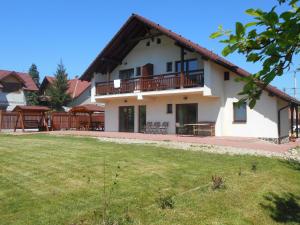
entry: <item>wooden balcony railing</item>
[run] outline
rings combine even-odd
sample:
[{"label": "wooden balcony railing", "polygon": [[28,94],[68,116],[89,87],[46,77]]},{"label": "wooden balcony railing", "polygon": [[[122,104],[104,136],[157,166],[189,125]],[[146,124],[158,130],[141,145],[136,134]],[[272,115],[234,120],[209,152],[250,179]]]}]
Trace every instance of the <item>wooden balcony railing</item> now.
[{"label": "wooden balcony railing", "polygon": [[121,80],[120,88],[115,88],[113,81],[107,82],[100,82],[96,84],[96,95],[120,94],[121,93],[131,93],[135,91],[153,91],[175,89],[183,88],[200,87],[204,87],[204,75],[203,70],[197,70],[184,75],[183,81],[181,81],[179,73],[173,73],[161,75],[157,75],[146,77],[141,77],[124,80]]}]

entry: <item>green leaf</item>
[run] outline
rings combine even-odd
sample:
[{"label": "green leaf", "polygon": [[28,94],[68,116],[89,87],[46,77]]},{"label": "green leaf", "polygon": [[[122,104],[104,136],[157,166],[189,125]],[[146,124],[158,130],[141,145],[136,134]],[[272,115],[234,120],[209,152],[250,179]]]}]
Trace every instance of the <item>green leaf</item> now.
[{"label": "green leaf", "polygon": [[253,109],[256,103],[256,100],[255,99],[251,99],[249,103],[249,107],[252,109]]},{"label": "green leaf", "polygon": [[262,57],[260,56],[256,53],[252,53],[247,56],[247,61],[254,62],[256,62]]},{"label": "green leaf", "polygon": [[248,9],[244,12],[247,14],[252,16],[256,16],[257,17],[261,15],[261,13],[257,10],[251,8],[249,9]]},{"label": "green leaf", "polygon": [[245,23],[245,28],[247,28],[251,26],[257,25],[257,22],[250,22],[246,24]]},{"label": "green leaf", "polygon": [[245,29],[242,23],[238,22],[236,22],[236,36],[239,37],[243,36],[245,33]]},{"label": "green leaf", "polygon": [[210,36],[211,39],[214,39],[223,35],[224,34],[219,31],[216,32],[212,33]]},{"label": "green leaf", "polygon": [[232,53],[232,51],[230,47],[231,46],[226,46],[222,51],[222,55],[225,56],[226,56],[231,53]]}]

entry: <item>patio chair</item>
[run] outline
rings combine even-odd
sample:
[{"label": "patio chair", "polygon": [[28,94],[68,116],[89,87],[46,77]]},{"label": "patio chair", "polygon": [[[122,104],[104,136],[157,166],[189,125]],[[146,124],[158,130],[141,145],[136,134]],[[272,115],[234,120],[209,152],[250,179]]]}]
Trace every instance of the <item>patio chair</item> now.
[{"label": "patio chair", "polygon": [[168,122],[164,122],[163,122],[161,127],[160,125],[160,133],[163,134],[167,134],[167,132],[169,124]]},{"label": "patio chair", "polygon": [[153,127],[152,122],[147,122],[146,124],[145,133],[152,133],[153,131]]},{"label": "patio chair", "polygon": [[158,134],[160,130],[161,123],[159,122],[154,122],[153,129],[153,133]]}]

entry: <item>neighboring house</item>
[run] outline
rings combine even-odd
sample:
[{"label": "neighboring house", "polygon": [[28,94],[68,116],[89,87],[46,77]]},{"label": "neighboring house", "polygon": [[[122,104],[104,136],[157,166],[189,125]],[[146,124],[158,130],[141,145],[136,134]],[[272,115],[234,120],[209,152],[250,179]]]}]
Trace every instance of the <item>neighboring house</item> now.
[{"label": "neighboring house", "polygon": [[161,26],[143,17],[133,14],[83,74],[81,79],[92,81],[91,94],[91,102],[105,102],[105,131],[139,132],[144,130],[146,122],[168,122],[168,133],[175,134],[185,124],[191,124],[201,122],[209,122],[215,124],[215,136],[224,136],[256,137],[271,140],[276,142],[280,139],[287,139],[290,127],[289,116],[289,108],[296,108],[299,101],[270,85],[266,87],[255,107],[251,109],[246,104],[238,107],[236,103],[240,97],[238,93],[243,89],[243,83],[234,81],[238,77],[248,77],[249,73],[210,51]]},{"label": "neighboring house", "polygon": [[[73,100],[67,105],[67,107],[71,107],[79,105],[87,104],[92,103],[90,99],[91,95],[90,90],[91,90],[91,86],[90,82],[79,80],[76,76],[76,78],[69,80],[68,83],[69,87],[68,92]],[[40,86],[39,93],[40,91],[41,98],[40,98],[45,104],[46,105],[49,100],[49,96],[47,96],[47,90],[51,85],[54,82],[55,78],[50,76],[45,76]]]},{"label": "neighboring house", "polygon": [[26,105],[26,95],[25,97],[26,92],[38,91],[38,89],[35,83],[29,74],[25,73],[16,72],[14,71],[0,70],[0,110],[7,110],[9,111],[15,108],[15,106],[20,105]]}]

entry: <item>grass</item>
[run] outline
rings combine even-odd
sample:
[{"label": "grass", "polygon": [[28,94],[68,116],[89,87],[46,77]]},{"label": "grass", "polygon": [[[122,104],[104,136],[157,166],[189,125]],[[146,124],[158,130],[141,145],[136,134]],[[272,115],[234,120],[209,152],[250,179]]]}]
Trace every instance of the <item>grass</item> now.
[{"label": "grass", "polygon": [[[181,224],[226,224],[230,225],[239,224],[298,224],[300,220],[300,167],[298,163],[262,157],[218,155],[201,152],[192,152],[154,147],[149,145],[124,145],[100,142],[91,138],[59,137],[38,134],[20,136],[0,135],[0,224],[11,225],[40,225],[44,224],[55,225],[65,224],[69,225],[92,224],[101,224],[99,216],[103,206],[103,168],[104,156],[106,163],[106,191],[110,190],[116,171],[118,171],[118,181],[112,194],[109,210],[112,220],[121,222],[113,224],[160,224],[168,225]],[[223,188],[213,190],[211,181],[213,174],[222,177],[225,181]],[[161,208],[156,200],[166,198],[174,207]],[[252,164],[256,164],[256,171],[252,170]]]}]

